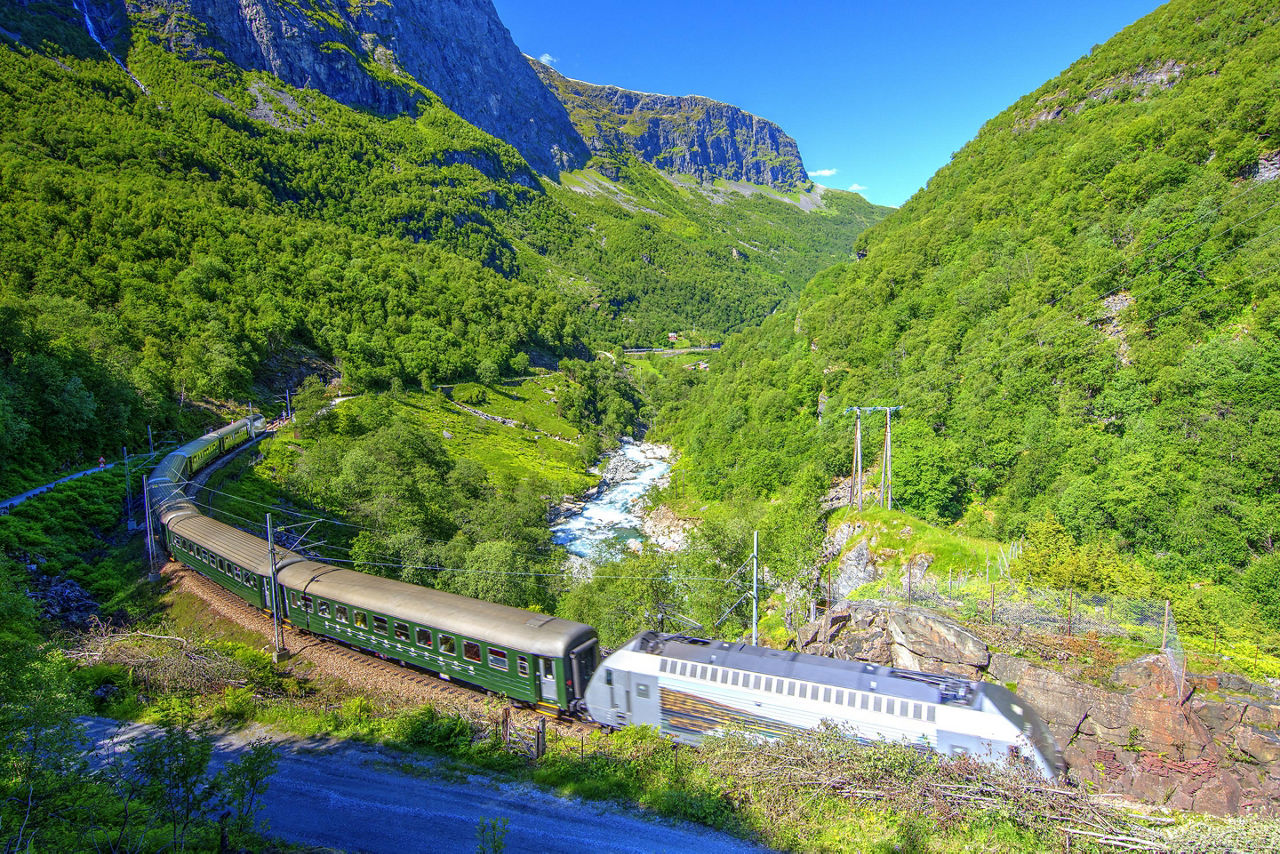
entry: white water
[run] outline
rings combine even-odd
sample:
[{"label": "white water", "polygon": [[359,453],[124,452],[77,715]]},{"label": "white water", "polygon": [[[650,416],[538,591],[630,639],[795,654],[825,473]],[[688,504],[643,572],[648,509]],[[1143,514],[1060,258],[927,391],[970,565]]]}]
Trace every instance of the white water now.
[{"label": "white water", "polygon": [[89,15],[86,0],[73,0],[73,7],[82,14],[87,32],[104,53],[106,53],[139,88],[145,95],[148,91],[138,78],[125,66],[123,62],[108,49],[99,36],[95,26]]},{"label": "white water", "polygon": [[619,452],[639,466],[638,470],[626,479],[609,485],[601,494],[586,503],[583,511],[551,527],[553,542],[564,545],[570,553],[587,559],[602,557],[614,543],[642,543],[640,504],[646,492],[661,478],[670,471],[670,465],[660,449],[648,444],[625,444]]}]

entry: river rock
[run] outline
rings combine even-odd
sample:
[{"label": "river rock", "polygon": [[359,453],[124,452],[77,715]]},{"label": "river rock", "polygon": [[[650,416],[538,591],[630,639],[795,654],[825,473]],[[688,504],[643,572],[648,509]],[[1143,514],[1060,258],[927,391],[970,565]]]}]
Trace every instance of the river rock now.
[{"label": "river rock", "polygon": [[696,528],[696,520],[678,517],[667,505],[662,505],[644,517],[642,528],[644,534],[658,547],[667,551],[679,551],[687,545],[689,534]]}]

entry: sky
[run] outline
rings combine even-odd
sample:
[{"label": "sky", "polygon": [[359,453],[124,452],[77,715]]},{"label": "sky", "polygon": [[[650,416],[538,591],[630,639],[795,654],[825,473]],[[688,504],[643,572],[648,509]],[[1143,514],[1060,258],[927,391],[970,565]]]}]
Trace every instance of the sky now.
[{"label": "sky", "polygon": [[812,179],[825,186],[856,190],[876,204],[900,206],[996,114],[1159,5],[1155,0],[1060,0],[1056,2],[882,2],[878,0],[646,0],[642,3],[611,0],[493,0],[498,13],[522,52],[547,62],[569,78],[648,92],[676,95],[696,94],[729,103],[776,123],[795,140]]}]

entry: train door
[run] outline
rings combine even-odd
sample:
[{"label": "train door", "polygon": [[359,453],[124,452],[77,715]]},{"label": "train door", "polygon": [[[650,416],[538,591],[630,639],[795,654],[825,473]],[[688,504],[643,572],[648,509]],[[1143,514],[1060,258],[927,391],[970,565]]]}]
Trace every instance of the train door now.
[{"label": "train door", "polygon": [[606,668],[605,674],[609,695],[609,703],[615,725],[623,726],[631,722],[632,712],[631,675],[628,671]]},{"label": "train door", "polygon": [[555,674],[554,659],[544,657],[540,659],[540,682],[541,694],[543,701],[559,706],[558,691],[558,685]]},{"label": "train door", "polygon": [[573,698],[580,699],[584,697],[589,683],[596,667],[599,653],[597,639],[593,639],[573,649],[570,653],[570,672],[572,683],[572,690],[568,693]]}]

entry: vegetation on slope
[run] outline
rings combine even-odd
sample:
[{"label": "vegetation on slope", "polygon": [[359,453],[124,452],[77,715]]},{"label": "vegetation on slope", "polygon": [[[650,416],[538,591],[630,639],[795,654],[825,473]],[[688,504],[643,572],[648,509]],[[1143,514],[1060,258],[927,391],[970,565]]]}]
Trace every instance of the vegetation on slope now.
[{"label": "vegetation on slope", "polygon": [[[0,27],[23,38],[0,46],[0,103],[7,118],[0,136],[0,428],[9,440],[0,452],[0,493],[15,492],[51,469],[135,442],[146,423],[173,427],[177,402],[190,396],[247,397],[284,353],[302,347],[337,363],[349,387],[375,389],[525,373],[531,360],[581,353],[584,338],[651,344],[671,330],[697,326],[713,330],[760,317],[811,272],[779,246],[823,246],[828,262],[847,256],[853,235],[877,213],[864,203],[810,217],[788,203],[739,198],[717,208],[700,196],[677,192],[649,166],[631,164],[632,208],[544,187],[512,147],[481,132],[429,97],[416,116],[378,117],[217,60],[185,61],[148,39],[150,23],[136,20],[127,62],[149,89],[145,94],[88,41],[70,4],[53,3],[0,11]],[[761,258],[741,263],[730,251],[740,241],[762,247]],[[665,272],[633,282],[642,254],[662,265]],[[747,226],[728,228],[739,207]],[[713,299],[742,309],[712,308]]]},{"label": "vegetation on slope", "polygon": [[[1193,605],[1244,599],[1254,617],[1280,629],[1273,593],[1280,571],[1274,550],[1280,477],[1275,451],[1280,435],[1280,294],[1276,294],[1280,182],[1272,180],[1279,111],[1274,100],[1280,35],[1274,8],[1262,3],[1177,0],[1139,22],[997,117],[900,211],[858,238],[860,260],[825,270],[808,285],[797,308],[733,339],[687,407],[672,399],[664,411],[664,432],[690,450],[686,482],[704,498],[771,495],[812,475],[848,475],[852,457],[852,419],[845,407],[894,404],[894,502],[928,519],[960,523],[974,535],[1013,539],[1049,517],[1062,525],[1072,542],[1105,544],[1139,556]],[[863,423],[869,460],[882,442],[882,414]]]}]

